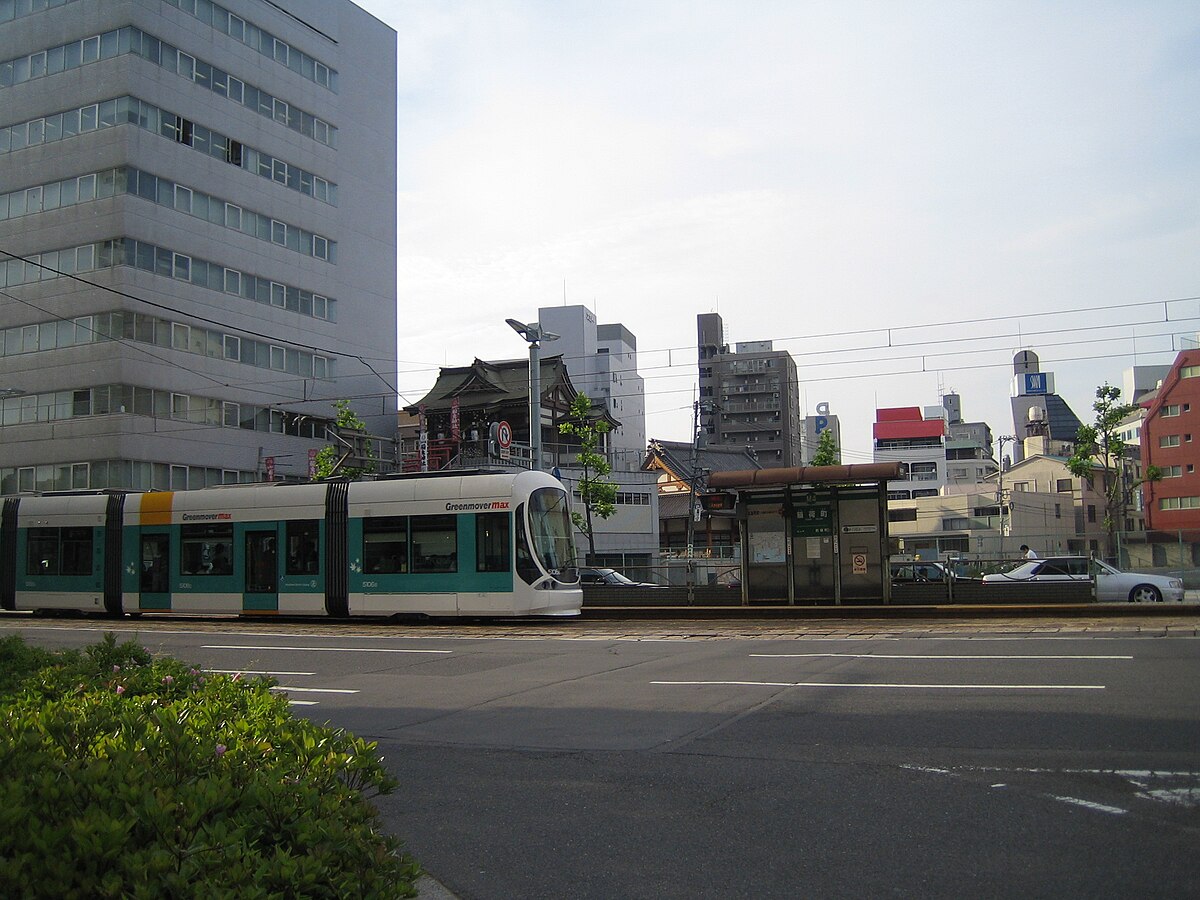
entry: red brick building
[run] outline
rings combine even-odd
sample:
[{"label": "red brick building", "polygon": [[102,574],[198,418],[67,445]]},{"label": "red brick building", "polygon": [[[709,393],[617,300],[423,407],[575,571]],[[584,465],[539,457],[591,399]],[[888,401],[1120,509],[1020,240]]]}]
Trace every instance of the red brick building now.
[{"label": "red brick building", "polygon": [[1141,434],[1142,461],[1145,466],[1157,466],[1163,473],[1162,480],[1144,484],[1145,514],[1148,529],[1165,532],[1200,531],[1200,349],[1181,351],[1159,389],[1141,402],[1148,410]]}]

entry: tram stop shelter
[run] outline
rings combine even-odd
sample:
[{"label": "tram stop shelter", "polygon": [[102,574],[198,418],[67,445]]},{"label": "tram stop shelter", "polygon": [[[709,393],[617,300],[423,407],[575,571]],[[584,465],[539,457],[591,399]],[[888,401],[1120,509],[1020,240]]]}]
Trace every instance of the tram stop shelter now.
[{"label": "tram stop shelter", "polygon": [[720,493],[733,497],[732,507],[741,533],[743,601],[797,604],[888,603],[890,598],[887,517],[887,482],[901,477],[899,462],[777,468],[712,473],[708,481],[709,494]]}]

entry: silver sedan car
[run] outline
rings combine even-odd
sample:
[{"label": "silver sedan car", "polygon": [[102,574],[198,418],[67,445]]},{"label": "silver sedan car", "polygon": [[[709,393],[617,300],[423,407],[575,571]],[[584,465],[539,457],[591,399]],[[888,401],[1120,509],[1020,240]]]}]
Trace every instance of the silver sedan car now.
[{"label": "silver sedan car", "polygon": [[1082,557],[1051,557],[1046,559],[1030,560],[1007,572],[990,574],[983,577],[984,584],[994,585],[1072,581],[1083,580],[1095,576],[1097,600],[1101,602],[1142,602],[1183,601],[1184,587],[1181,579],[1168,576],[1122,572],[1103,562]]}]

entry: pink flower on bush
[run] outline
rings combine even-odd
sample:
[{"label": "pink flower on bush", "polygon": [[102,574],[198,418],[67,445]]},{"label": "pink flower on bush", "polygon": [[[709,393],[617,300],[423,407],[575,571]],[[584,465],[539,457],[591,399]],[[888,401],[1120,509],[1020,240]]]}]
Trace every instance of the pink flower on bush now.
[{"label": "pink flower on bush", "polygon": [[163,679],[163,683],[167,685],[173,684],[174,678],[170,675],[166,675]]},{"label": "pink flower on bush", "polygon": [[119,672],[120,670],[120,666],[115,664],[113,666],[113,672]]},{"label": "pink flower on bush", "polygon": [[215,754],[218,758],[223,756],[227,749],[225,745],[221,744],[217,744],[215,748]]},{"label": "pink flower on bush", "polygon": [[116,689],[116,695],[122,695],[125,691],[125,687],[122,685],[118,685]]}]

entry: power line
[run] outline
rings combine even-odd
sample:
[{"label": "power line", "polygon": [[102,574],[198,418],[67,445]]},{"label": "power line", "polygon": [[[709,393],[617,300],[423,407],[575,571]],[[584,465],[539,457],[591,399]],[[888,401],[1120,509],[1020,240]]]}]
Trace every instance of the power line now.
[{"label": "power line", "polygon": [[68,273],[0,247],[0,252],[11,258],[99,290],[109,293],[179,316],[214,326],[223,331],[230,330],[271,343],[281,344],[330,356],[356,360],[396,395],[402,396],[392,383],[386,378],[362,355],[327,348],[233,326],[202,315],[143,298],[119,289],[100,284],[72,273]]}]

